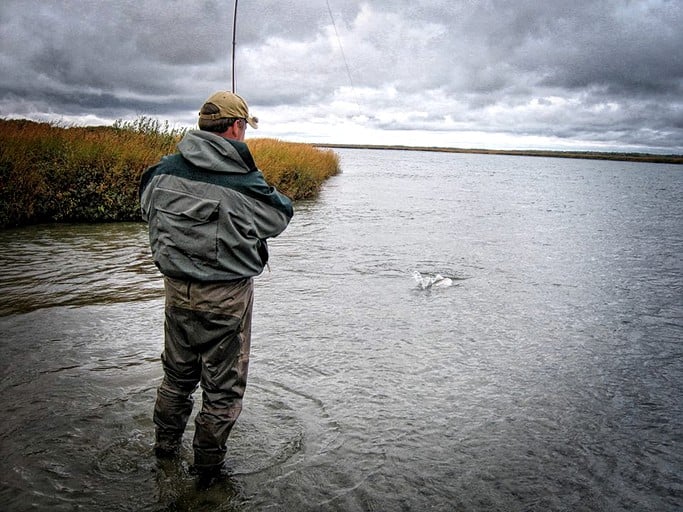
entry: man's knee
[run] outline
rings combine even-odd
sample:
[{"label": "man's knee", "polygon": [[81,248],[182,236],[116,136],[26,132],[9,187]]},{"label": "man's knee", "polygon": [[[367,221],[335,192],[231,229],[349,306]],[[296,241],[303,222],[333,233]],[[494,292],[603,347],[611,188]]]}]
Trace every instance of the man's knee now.
[{"label": "man's knee", "polygon": [[169,378],[169,375],[166,375],[163,380],[157,391],[157,396],[169,401],[184,401],[197,389],[199,378],[194,379],[183,379]]}]

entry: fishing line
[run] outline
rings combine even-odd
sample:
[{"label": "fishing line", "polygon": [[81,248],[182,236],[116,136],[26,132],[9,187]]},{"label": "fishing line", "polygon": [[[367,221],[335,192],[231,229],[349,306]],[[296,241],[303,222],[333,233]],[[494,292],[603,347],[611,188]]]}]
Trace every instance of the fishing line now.
[{"label": "fishing line", "polygon": [[354,83],[341,41],[336,25],[332,12],[330,5],[329,0],[326,0],[326,3],[328,11],[333,27],[340,51],[345,67],[346,71],[351,87],[352,92],[355,98],[354,101],[355,102],[359,112],[359,115],[362,115],[362,113],[356,92],[356,89]]},{"label": "fishing line", "polygon": [[[359,103],[355,85],[353,80],[348,62],[346,58],[339,34],[332,12],[329,0],[326,0],[327,9],[329,14],[345,68],[348,77],[355,103],[358,109],[359,115],[362,115],[361,107]],[[235,93],[235,60],[236,38],[236,32],[237,12],[238,0],[234,0],[233,24],[232,29],[232,57],[231,62],[232,92]]]}]

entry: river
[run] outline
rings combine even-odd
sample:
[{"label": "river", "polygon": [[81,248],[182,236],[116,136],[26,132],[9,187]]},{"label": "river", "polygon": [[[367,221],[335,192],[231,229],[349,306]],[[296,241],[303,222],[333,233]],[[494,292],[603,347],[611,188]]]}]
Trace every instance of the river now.
[{"label": "river", "polygon": [[164,511],[414,511],[675,511],[682,504],[683,336],[683,166],[548,158],[339,149],[343,172],[328,181],[318,199],[299,203],[289,229],[271,242],[271,269],[257,278],[251,365],[244,409],[228,444],[230,475],[207,490],[198,489],[190,472],[192,421],[178,462],[158,462],[153,455],[152,407],[161,375],[160,353],[163,341],[163,292],[161,279],[150,259],[145,225],[138,223],[42,226],[0,231],[1,453],[0,508],[5,511],[51,510]]}]

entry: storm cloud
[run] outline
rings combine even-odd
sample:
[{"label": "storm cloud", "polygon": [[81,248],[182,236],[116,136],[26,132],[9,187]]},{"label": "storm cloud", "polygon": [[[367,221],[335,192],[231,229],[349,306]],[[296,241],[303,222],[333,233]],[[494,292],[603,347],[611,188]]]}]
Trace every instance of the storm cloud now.
[{"label": "storm cloud", "polygon": [[[433,0],[411,1],[272,0],[238,3],[236,73],[237,91],[248,99],[252,111],[262,120],[259,132],[248,134],[314,142],[365,143],[497,148],[501,147],[612,150],[683,153],[683,2],[676,0],[576,0],[572,2],[549,0]],[[215,90],[231,88],[233,2],[209,0],[111,0],[4,0],[0,6],[0,116],[101,125],[146,114],[184,126],[194,125],[199,105]]]}]

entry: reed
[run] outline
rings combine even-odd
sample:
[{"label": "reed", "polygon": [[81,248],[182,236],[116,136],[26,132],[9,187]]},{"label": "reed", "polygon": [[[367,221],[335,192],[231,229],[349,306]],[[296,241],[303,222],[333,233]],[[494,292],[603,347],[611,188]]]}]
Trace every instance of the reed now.
[{"label": "reed", "polygon": [[333,150],[317,148],[309,144],[286,142],[275,139],[258,138],[246,140],[258,166],[263,172],[268,182],[275,186],[291,197],[298,199],[310,198],[317,195],[323,182],[340,171],[339,157]]},{"label": "reed", "polygon": [[[47,222],[102,222],[140,220],[138,185],[141,173],[164,155],[176,152],[175,146],[185,130],[174,129],[151,118],[142,117],[132,122],[118,122],[108,127],[65,127],[23,120],[0,120],[0,228]],[[248,141],[257,163],[269,182],[294,199],[311,197],[316,195],[325,179],[339,171],[338,157],[330,150],[319,150],[310,145],[289,143],[266,139]]]}]

